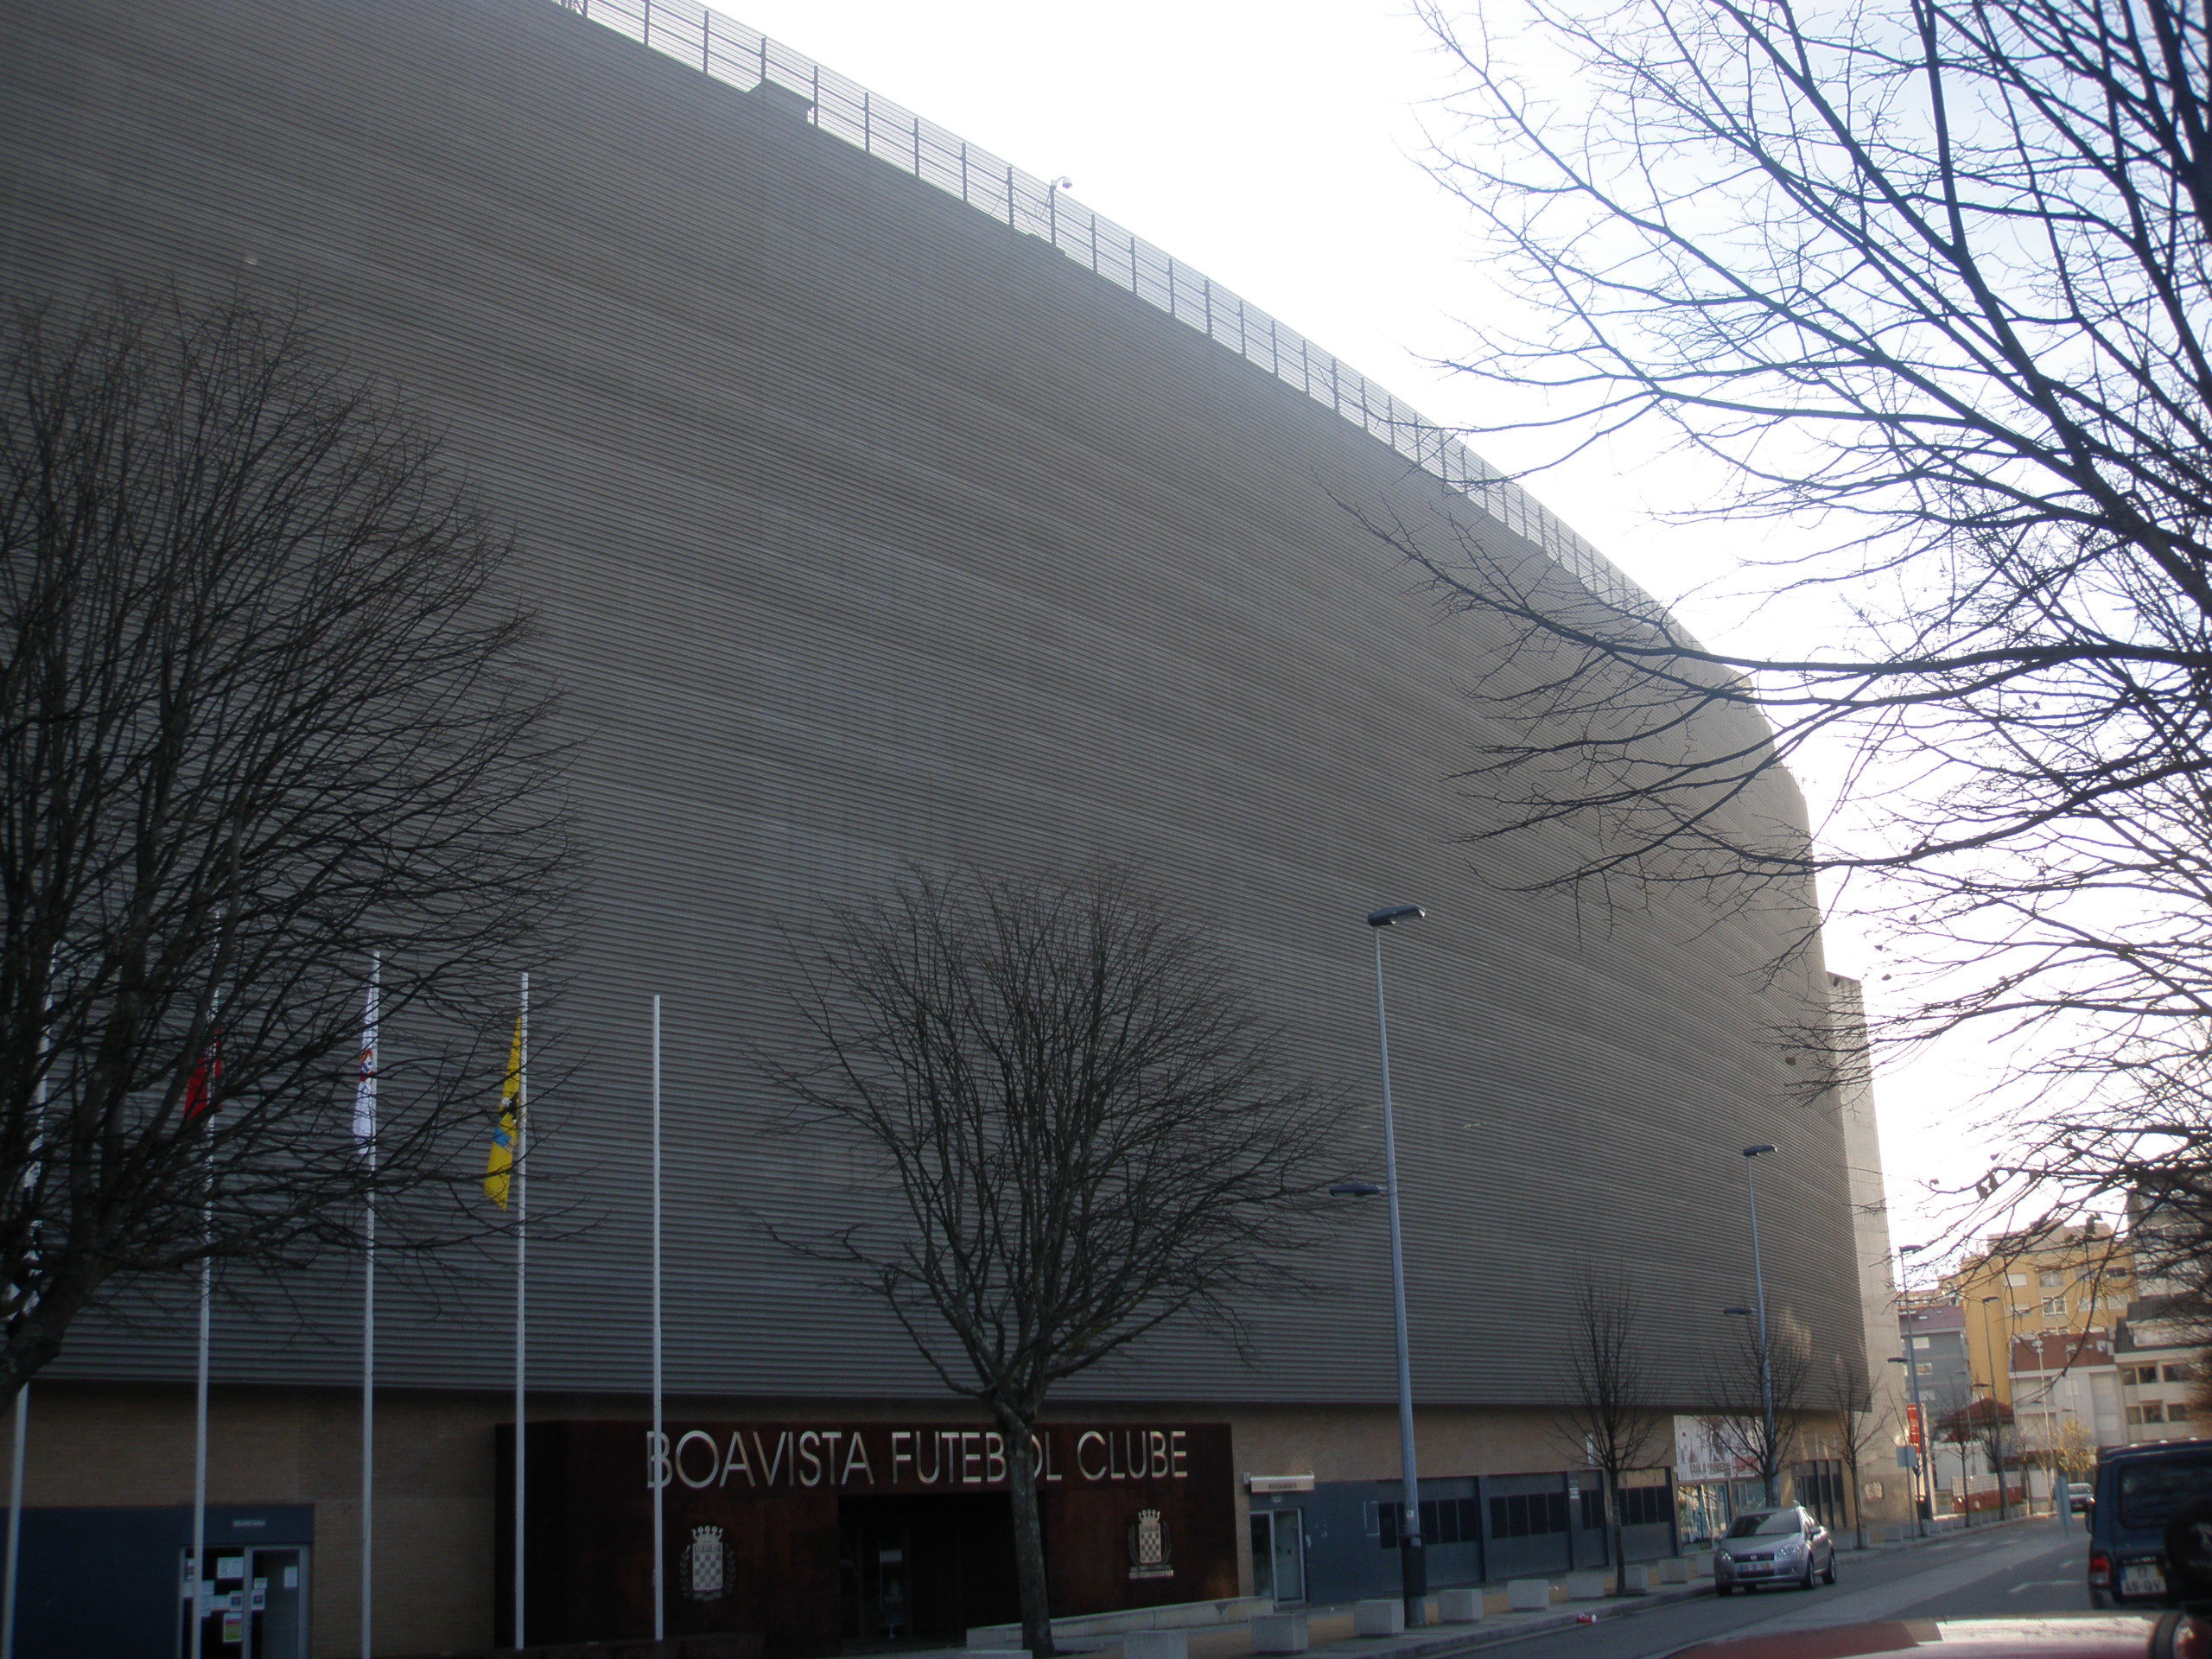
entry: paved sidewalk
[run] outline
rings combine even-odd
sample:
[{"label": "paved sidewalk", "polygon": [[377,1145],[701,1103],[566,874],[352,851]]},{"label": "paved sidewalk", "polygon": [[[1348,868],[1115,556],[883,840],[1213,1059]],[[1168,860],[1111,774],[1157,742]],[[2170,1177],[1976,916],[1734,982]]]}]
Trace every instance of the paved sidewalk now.
[{"label": "paved sidewalk", "polygon": [[[1475,1624],[1435,1624],[1392,1637],[1356,1637],[1350,1603],[1306,1608],[1310,1647],[1332,1659],[1437,1659],[1533,1635],[1636,1615],[1713,1593],[1710,1579],[1700,1579],[1686,1586],[1666,1586],[1644,1594],[1558,1605],[1541,1611],[1491,1613]],[[1844,1559],[1934,1546],[2033,1524],[2056,1529],[2053,1517],[2046,1515],[1981,1522],[1970,1529],[1958,1529],[1839,1552]],[[1225,1628],[1192,1630],[1187,1634],[1189,1659],[1243,1659],[1252,1653],[1249,1624]],[[1115,1638],[1103,1637],[1063,1641],[1063,1651],[1091,1659],[1121,1659],[1122,1643]],[[897,1659],[964,1659],[964,1648],[900,1654]]]}]

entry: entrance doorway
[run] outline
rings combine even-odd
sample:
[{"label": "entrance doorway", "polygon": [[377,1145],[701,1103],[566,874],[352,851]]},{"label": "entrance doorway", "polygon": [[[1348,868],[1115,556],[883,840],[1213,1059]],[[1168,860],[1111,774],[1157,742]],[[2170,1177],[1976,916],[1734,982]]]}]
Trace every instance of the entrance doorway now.
[{"label": "entrance doorway", "polygon": [[839,1501],[839,1594],[841,1633],[848,1644],[887,1644],[932,1637],[958,1637],[975,1626],[1014,1622],[1020,1614],[1014,1565],[1010,1502],[1003,1493],[988,1495],[849,1497]]},{"label": "entrance doorway", "polygon": [[1303,1510],[1296,1508],[1253,1512],[1249,1517],[1255,1594],[1272,1597],[1279,1602],[1298,1602],[1305,1600]]},{"label": "entrance doorway", "polygon": [[[204,1659],[308,1659],[308,1549],[302,1547],[259,1548],[210,1548],[208,1557],[212,1575],[202,1586],[201,1654]],[[179,1656],[191,1652],[193,1560],[188,1547],[180,1558]]]}]

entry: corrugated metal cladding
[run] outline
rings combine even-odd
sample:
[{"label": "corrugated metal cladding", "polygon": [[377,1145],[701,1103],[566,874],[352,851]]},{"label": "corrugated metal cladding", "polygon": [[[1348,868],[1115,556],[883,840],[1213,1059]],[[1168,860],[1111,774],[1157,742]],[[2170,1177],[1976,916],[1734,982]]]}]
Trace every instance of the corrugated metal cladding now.
[{"label": "corrugated metal cladding", "polygon": [[[1454,837],[1480,809],[1452,779],[1480,735],[1460,695],[1484,642],[1435,616],[1333,498],[1392,496],[1428,511],[1440,491],[1328,410],[1039,245],[721,85],[540,0],[10,0],[0,10],[0,272],[22,290],[178,274],[304,291],[359,354],[431,410],[521,531],[524,575],[585,743],[577,783],[597,853],[587,946],[540,1037],[569,1079],[545,1100],[541,1200],[563,1206],[570,1236],[533,1250],[533,1369],[543,1387],[632,1388],[645,1382],[646,1002],[667,996],[671,1387],[783,1396],[934,1394],[934,1384],[866,1305],[830,1294],[763,1233],[849,1213],[838,1170],[778,1124],[744,1062],[783,1007],[782,932],[917,859],[1027,864],[1098,853],[1133,858],[1216,918],[1316,1071],[1356,1096],[1346,1169],[1378,1162],[1367,907],[1419,899],[1433,918],[1390,940],[1418,1388],[1434,1402],[1534,1402],[1558,1396],[1566,1286],[1581,1262],[1625,1263],[1657,1303],[1653,1325],[1686,1402],[1749,1274],[1739,1147],[1764,1139],[1770,1294],[1830,1349],[1857,1352],[1859,1314],[1842,1146],[1832,1108],[1790,1103],[1771,1036],[1818,1006],[1820,963],[1764,973],[1803,911],[1710,918],[1678,905],[1604,918],[1479,882]],[[1164,1337],[1071,1395],[1380,1401],[1389,1392],[1382,1215],[1357,1217],[1312,1295],[1253,1309],[1254,1364],[1196,1332]],[[494,1256],[465,1264],[437,1315],[389,1316],[380,1371],[391,1383],[499,1385],[507,1375],[506,1279]],[[300,1287],[329,1335],[226,1314],[216,1363],[228,1377],[340,1381],[353,1375],[353,1293],[336,1269]],[[183,1374],[188,1324],[153,1314],[84,1332],[67,1363],[78,1374]]]}]

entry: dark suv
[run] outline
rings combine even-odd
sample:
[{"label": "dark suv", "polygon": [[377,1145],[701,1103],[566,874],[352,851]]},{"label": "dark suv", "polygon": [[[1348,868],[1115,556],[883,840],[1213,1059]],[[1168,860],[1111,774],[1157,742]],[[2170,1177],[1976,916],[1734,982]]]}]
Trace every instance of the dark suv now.
[{"label": "dark suv", "polygon": [[2212,1440],[2191,1440],[2116,1449],[2101,1454],[2097,1471],[2090,1520],[2088,1582],[2092,1606],[2101,1608],[2164,1604],[2170,1599],[2164,1549],[2167,1523],[2183,1508],[2212,1498]]}]

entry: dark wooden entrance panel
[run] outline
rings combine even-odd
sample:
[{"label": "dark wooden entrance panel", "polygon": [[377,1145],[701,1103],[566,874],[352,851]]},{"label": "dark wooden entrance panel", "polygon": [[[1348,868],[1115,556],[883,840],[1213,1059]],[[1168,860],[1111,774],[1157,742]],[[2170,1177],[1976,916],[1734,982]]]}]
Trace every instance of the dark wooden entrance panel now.
[{"label": "dark wooden entrance panel", "polygon": [[[1076,1431],[1077,1479],[1046,1487],[1041,1500],[1053,1611],[1066,1614],[1234,1597],[1238,1586],[1233,1476],[1228,1431],[1188,1433],[1180,1479],[1150,1478],[1166,1456],[1156,1440],[1165,1431],[1119,1426]],[[1163,1560],[1140,1560],[1142,1532],[1149,1532]],[[1092,1481],[1079,1477],[1102,1471],[1106,1478]],[[1157,1515],[1157,1532],[1152,1532],[1146,1517]]]},{"label": "dark wooden entrance panel", "polygon": [[[618,1420],[534,1422],[528,1432],[528,1597],[532,1643],[634,1638],[651,1634],[652,1480],[663,1483],[666,1624],[671,1635],[757,1632],[772,1654],[821,1653],[843,1642],[946,1637],[1017,1618],[1003,1437],[976,1424],[671,1422],[656,1454],[648,1424]],[[1228,1426],[1052,1425],[1040,1433],[1040,1503],[1055,1613],[1072,1614],[1234,1595],[1238,1579]],[[502,1507],[493,1597],[499,1640],[510,1640],[511,1429],[495,1431]]]},{"label": "dark wooden entrance panel", "polygon": [[945,1637],[954,1646],[970,1627],[1015,1621],[1020,1616],[1009,1499],[1001,1493],[973,1496],[897,1495],[839,1498],[841,1634],[846,1641],[877,1642],[908,1637]]},{"label": "dark wooden entrance panel", "polygon": [[[651,1637],[652,1627],[652,1496],[643,1477],[644,1424],[556,1421],[530,1425],[526,1532],[528,1633],[532,1644]],[[671,1635],[758,1632],[772,1650],[805,1653],[836,1645],[836,1637],[838,1501],[835,1493],[803,1489],[779,1492],[767,1501],[671,1484],[663,1496],[666,1627]],[[499,1569],[494,1582],[495,1642],[511,1643],[512,1483],[501,1456]],[[707,1580],[701,1550],[718,1553],[727,1570]],[[512,1428],[498,1432],[502,1452],[512,1446]]]}]

